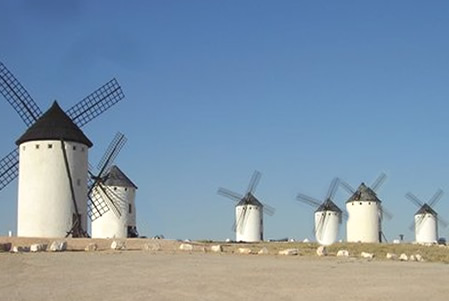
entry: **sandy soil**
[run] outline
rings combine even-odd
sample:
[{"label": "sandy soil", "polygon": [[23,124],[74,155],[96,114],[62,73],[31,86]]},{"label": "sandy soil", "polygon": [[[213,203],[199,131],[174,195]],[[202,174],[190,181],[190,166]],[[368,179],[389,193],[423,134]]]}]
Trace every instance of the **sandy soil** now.
[{"label": "sandy soil", "polygon": [[0,300],[323,300],[327,298],[333,300],[449,300],[449,265],[438,263],[368,261],[352,258],[285,257],[274,255],[248,255],[222,254],[195,252],[191,253],[170,251],[155,252],[141,251],[99,251],[95,252],[27,253],[18,254],[0,253]]}]

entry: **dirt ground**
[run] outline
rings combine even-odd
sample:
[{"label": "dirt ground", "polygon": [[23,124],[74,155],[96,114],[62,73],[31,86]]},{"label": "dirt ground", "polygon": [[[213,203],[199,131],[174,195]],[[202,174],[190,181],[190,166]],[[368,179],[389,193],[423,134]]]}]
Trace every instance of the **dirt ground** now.
[{"label": "dirt ground", "polygon": [[214,253],[162,251],[113,251],[109,250],[96,252],[26,253],[17,254],[0,253],[0,300],[182,300],[325,300],[398,300],[449,300],[449,265],[438,263],[371,261],[353,258],[293,256],[289,257],[274,255],[241,255],[225,253],[219,254]]}]

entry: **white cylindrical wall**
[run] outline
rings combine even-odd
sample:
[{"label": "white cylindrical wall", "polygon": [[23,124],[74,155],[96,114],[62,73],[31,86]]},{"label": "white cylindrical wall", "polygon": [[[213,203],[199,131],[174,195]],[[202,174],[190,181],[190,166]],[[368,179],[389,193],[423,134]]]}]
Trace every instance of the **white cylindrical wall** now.
[{"label": "white cylindrical wall", "polygon": [[438,239],[438,225],[437,220],[434,215],[428,213],[419,214],[415,215],[415,236],[416,242],[421,243],[436,243]]},{"label": "white cylindrical wall", "polygon": [[346,208],[349,216],[347,222],[347,242],[358,242],[375,243],[379,242],[380,220],[379,214],[380,210],[378,202],[356,201],[346,203]]},{"label": "white cylindrical wall", "polygon": [[[25,237],[65,237],[72,227],[73,218],[76,211],[73,203],[69,180],[60,141],[50,140],[34,141],[25,142],[19,145],[19,172],[18,195],[18,236]],[[66,153],[72,179],[76,202],[81,219],[81,227],[86,230],[87,224],[87,184],[88,162],[88,149],[86,145],[74,142],[65,142]]]},{"label": "white cylindrical wall", "polygon": [[[94,220],[91,225],[92,238],[126,238],[128,235],[128,227],[136,227],[135,189],[130,187],[126,187],[106,186],[106,190],[110,191],[118,197],[115,198],[116,204],[120,211],[121,215],[119,216],[112,210],[108,211],[100,217]],[[92,192],[100,195],[101,201],[105,201],[108,206],[112,205],[105,199],[108,198],[101,189],[97,188]],[[118,198],[122,201],[123,202],[118,203]]]},{"label": "white cylindrical wall", "polygon": [[236,241],[249,242],[257,242],[263,240],[263,208],[258,206],[252,205],[242,205],[235,207],[236,219]]},{"label": "white cylindrical wall", "polygon": [[337,239],[339,230],[339,225],[341,218],[340,213],[333,211],[316,211],[315,214],[315,236],[318,243],[322,245],[330,245],[334,243]]}]

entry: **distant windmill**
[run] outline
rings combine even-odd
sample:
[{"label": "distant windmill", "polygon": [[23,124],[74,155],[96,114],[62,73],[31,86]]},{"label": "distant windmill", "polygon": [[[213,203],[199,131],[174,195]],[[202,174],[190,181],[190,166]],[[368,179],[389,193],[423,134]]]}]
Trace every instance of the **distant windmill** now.
[{"label": "distant windmill", "polygon": [[79,128],[99,115],[121,100],[124,96],[120,87],[114,78],[64,113],[56,102],[43,114],[37,105],[20,83],[2,63],[0,63],[0,92],[19,115],[29,128],[15,143],[19,146],[0,161],[0,191],[19,175],[18,192],[18,236],[37,237],[61,237],[70,235],[74,237],[86,236],[87,220],[87,192],[88,148],[93,145]]},{"label": "distant windmill", "polygon": [[122,133],[117,133],[97,166],[99,171],[96,176],[90,171],[91,177],[89,185],[89,205],[88,212],[92,222],[91,227],[93,238],[116,238],[137,237],[135,201],[135,194],[137,187],[117,166],[113,165],[114,160],[126,142],[126,138]]},{"label": "distant windmill", "polygon": [[245,195],[243,195],[236,193],[224,188],[219,188],[217,193],[236,202],[235,211],[235,225],[234,229],[236,233],[236,241],[240,242],[257,242],[263,240],[263,214],[264,212],[269,215],[274,215],[275,209],[267,205],[262,204],[254,195],[254,192],[261,178],[261,172],[255,171],[251,179]]},{"label": "distant windmill", "polygon": [[377,196],[376,192],[384,182],[386,178],[386,176],[383,172],[376,180],[370,188],[363,183],[362,182],[356,191],[350,185],[343,181],[341,183],[343,188],[345,188],[352,196],[346,201],[346,209],[348,213],[347,230],[347,242],[366,242],[370,243],[382,241],[382,236],[385,240],[385,236],[382,230],[382,221],[384,216],[391,219],[392,215],[383,208],[381,201]]},{"label": "distant windmill", "polygon": [[326,196],[325,195],[324,201],[320,201],[301,193],[297,195],[297,200],[306,204],[310,205],[316,209],[314,214],[315,218],[315,223],[314,232],[317,242],[323,245],[332,245],[337,239],[339,230],[339,226],[342,222],[343,211],[332,201],[339,185],[339,179],[335,178],[331,183]]},{"label": "distant windmill", "polygon": [[414,219],[414,223],[409,227],[415,230],[415,239],[417,243],[436,243],[438,240],[438,223],[440,223],[443,227],[447,227],[448,223],[440,217],[437,213],[433,208],[439,201],[443,195],[443,191],[439,188],[437,191],[427,203],[422,202],[420,199],[410,192],[406,193],[406,198],[419,207],[419,210],[415,214]]}]

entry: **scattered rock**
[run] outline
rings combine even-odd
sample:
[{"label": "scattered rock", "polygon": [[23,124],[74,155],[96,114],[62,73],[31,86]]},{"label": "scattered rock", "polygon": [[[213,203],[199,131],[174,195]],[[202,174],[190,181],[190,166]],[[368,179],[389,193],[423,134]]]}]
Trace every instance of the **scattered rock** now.
[{"label": "scattered rock", "polygon": [[48,250],[52,252],[61,252],[66,250],[67,248],[67,242],[65,241],[53,241],[50,245],[49,249]]},{"label": "scattered rock", "polygon": [[393,244],[399,244],[402,242],[398,239],[394,239],[393,242]]},{"label": "scattered rock", "polygon": [[303,241],[303,243],[308,243],[311,241],[307,238],[306,237]]},{"label": "scattered rock", "polygon": [[290,256],[299,255],[299,250],[297,249],[284,249],[286,250],[282,250],[277,254],[281,255],[285,255]]},{"label": "scattered rock", "polygon": [[327,256],[328,254],[327,250],[325,246],[319,246],[316,251],[316,254],[319,256]]},{"label": "scattered rock", "polygon": [[408,261],[409,258],[408,257],[405,253],[403,253],[399,256],[399,260],[402,261]]},{"label": "scattered rock", "polygon": [[252,250],[249,248],[239,248],[238,251],[240,254],[244,254],[248,255],[249,254],[253,254]]},{"label": "scattered rock", "polygon": [[398,258],[397,254],[391,253],[387,253],[386,256],[386,258],[392,260],[396,260]]},{"label": "scattered rock", "polygon": [[10,243],[0,243],[0,252],[9,252],[11,250],[12,244]]},{"label": "scattered rock", "polygon": [[349,257],[350,253],[349,255],[349,251],[345,250],[340,250],[338,251],[336,256],[339,257]]},{"label": "scattered rock", "polygon": [[10,252],[15,253],[29,252],[30,250],[30,248],[29,247],[21,246],[13,246],[11,250],[10,251]]},{"label": "scattered rock", "polygon": [[126,245],[125,241],[120,241],[114,240],[111,244],[111,249],[116,250],[122,250],[126,249]]},{"label": "scattered rock", "polygon": [[215,252],[220,253],[218,252],[223,252],[223,247],[220,245],[214,245],[212,246],[211,247],[211,251],[213,252]]},{"label": "scattered rock", "polygon": [[158,243],[148,243],[143,246],[143,248],[144,250],[149,251],[160,251],[161,249],[161,245]]},{"label": "scattered rock", "polygon": [[46,250],[47,246],[47,244],[32,244],[30,247],[30,251],[33,252],[41,252]]},{"label": "scattered rock", "polygon": [[416,261],[421,262],[425,261],[424,260],[423,256],[419,254],[416,254],[415,257]]},{"label": "scattered rock", "polygon": [[410,255],[409,260],[410,261],[416,261],[416,259],[415,255],[411,254],[413,255]]},{"label": "scattered rock", "polygon": [[89,243],[85,248],[84,250],[87,252],[90,252],[95,251],[99,248],[98,247],[95,243]]},{"label": "scattered rock", "polygon": [[189,244],[184,244],[184,243],[180,245],[179,249],[185,251],[193,251],[193,245]]},{"label": "scattered rock", "polygon": [[373,253],[363,252],[361,252],[361,257],[367,259],[373,259],[375,256]]},{"label": "scattered rock", "polygon": [[269,254],[269,250],[265,247],[264,247],[257,253],[260,255],[265,255]]}]

